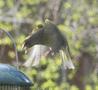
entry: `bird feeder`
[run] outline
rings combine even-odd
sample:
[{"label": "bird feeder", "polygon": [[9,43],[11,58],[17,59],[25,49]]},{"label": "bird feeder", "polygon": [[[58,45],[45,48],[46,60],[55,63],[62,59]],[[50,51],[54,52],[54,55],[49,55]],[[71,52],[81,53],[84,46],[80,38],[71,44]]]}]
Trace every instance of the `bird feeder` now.
[{"label": "bird feeder", "polygon": [[32,83],[28,78],[28,77],[21,72],[15,68],[7,64],[0,64],[0,90],[30,90],[30,85],[31,87]]},{"label": "bird feeder", "polygon": [[30,80],[25,74],[20,71],[19,72],[18,63],[18,56],[16,48],[16,45],[14,41],[12,36],[10,35],[11,34],[4,30],[1,31],[7,32],[6,33],[10,38],[12,41],[14,45],[16,55],[16,59],[17,63],[16,62],[17,68],[14,67],[10,65],[6,64],[0,64],[0,90],[30,90],[31,85],[32,87],[32,82]]}]

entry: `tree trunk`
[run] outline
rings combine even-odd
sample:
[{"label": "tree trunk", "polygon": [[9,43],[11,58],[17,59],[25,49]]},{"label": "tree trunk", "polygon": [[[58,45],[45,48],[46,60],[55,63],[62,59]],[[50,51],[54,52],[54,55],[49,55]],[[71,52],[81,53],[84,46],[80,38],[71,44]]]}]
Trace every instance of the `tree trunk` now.
[{"label": "tree trunk", "polygon": [[78,56],[78,60],[76,60],[80,62],[78,62],[79,66],[75,74],[72,82],[74,83],[72,84],[75,84],[79,89],[80,90],[85,90],[86,80],[89,76],[90,72],[91,74],[93,63],[93,59],[91,55],[89,53],[85,52],[80,52],[82,53]]}]

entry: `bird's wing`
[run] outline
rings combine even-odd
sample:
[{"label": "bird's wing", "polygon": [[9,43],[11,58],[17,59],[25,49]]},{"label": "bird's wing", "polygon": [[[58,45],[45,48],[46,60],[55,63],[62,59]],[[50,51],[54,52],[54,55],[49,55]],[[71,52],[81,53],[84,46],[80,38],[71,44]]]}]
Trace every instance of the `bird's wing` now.
[{"label": "bird's wing", "polygon": [[48,50],[49,52],[49,47],[42,45],[37,45],[33,46],[33,47],[30,52],[28,60],[26,60],[26,62],[24,64],[25,67],[37,66],[39,64],[41,57],[47,53]]}]

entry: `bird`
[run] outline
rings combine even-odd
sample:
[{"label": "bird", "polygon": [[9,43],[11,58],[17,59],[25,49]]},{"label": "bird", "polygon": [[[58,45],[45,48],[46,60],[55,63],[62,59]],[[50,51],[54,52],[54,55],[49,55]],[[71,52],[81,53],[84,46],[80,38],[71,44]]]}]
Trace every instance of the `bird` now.
[{"label": "bird", "polygon": [[[35,45],[42,45],[42,47],[45,46],[48,51],[48,54],[50,54],[54,56],[59,53],[59,54],[61,57],[62,62],[65,69],[73,69],[75,68],[72,61],[72,55],[71,55],[68,43],[66,36],[63,35],[58,28],[53,22],[48,19],[46,19],[44,23],[45,24],[40,24],[37,26],[38,30],[34,33],[33,33],[25,39],[23,46],[23,48],[28,48],[35,47],[35,52],[36,50],[38,51],[41,49],[37,50],[37,46],[36,48]],[[65,60],[65,58],[66,56],[68,60]],[[28,60],[27,62],[29,62]]]}]

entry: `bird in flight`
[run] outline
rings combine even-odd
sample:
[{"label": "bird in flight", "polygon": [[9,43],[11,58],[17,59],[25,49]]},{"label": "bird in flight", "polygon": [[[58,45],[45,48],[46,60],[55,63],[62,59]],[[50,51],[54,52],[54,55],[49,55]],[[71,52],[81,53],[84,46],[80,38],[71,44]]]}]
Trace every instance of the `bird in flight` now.
[{"label": "bird in flight", "polygon": [[[37,31],[28,36],[24,41],[23,48],[27,49],[33,47],[33,50],[31,54],[32,54],[32,59],[26,61],[24,65],[29,65],[30,67],[30,63],[32,65],[36,65],[38,64],[41,57],[39,56],[42,56],[43,53],[47,53],[47,55],[49,54],[53,56],[55,56],[58,52],[61,57],[62,63],[65,69],[74,69],[74,66],[72,62],[72,58],[69,48],[68,42],[66,36],[62,34],[56,25],[51,21],[47,19],[46,19],[44,24],[41,24],[37,25]],[[67,57],[68,60],[67,61],[65,57]]]}]

